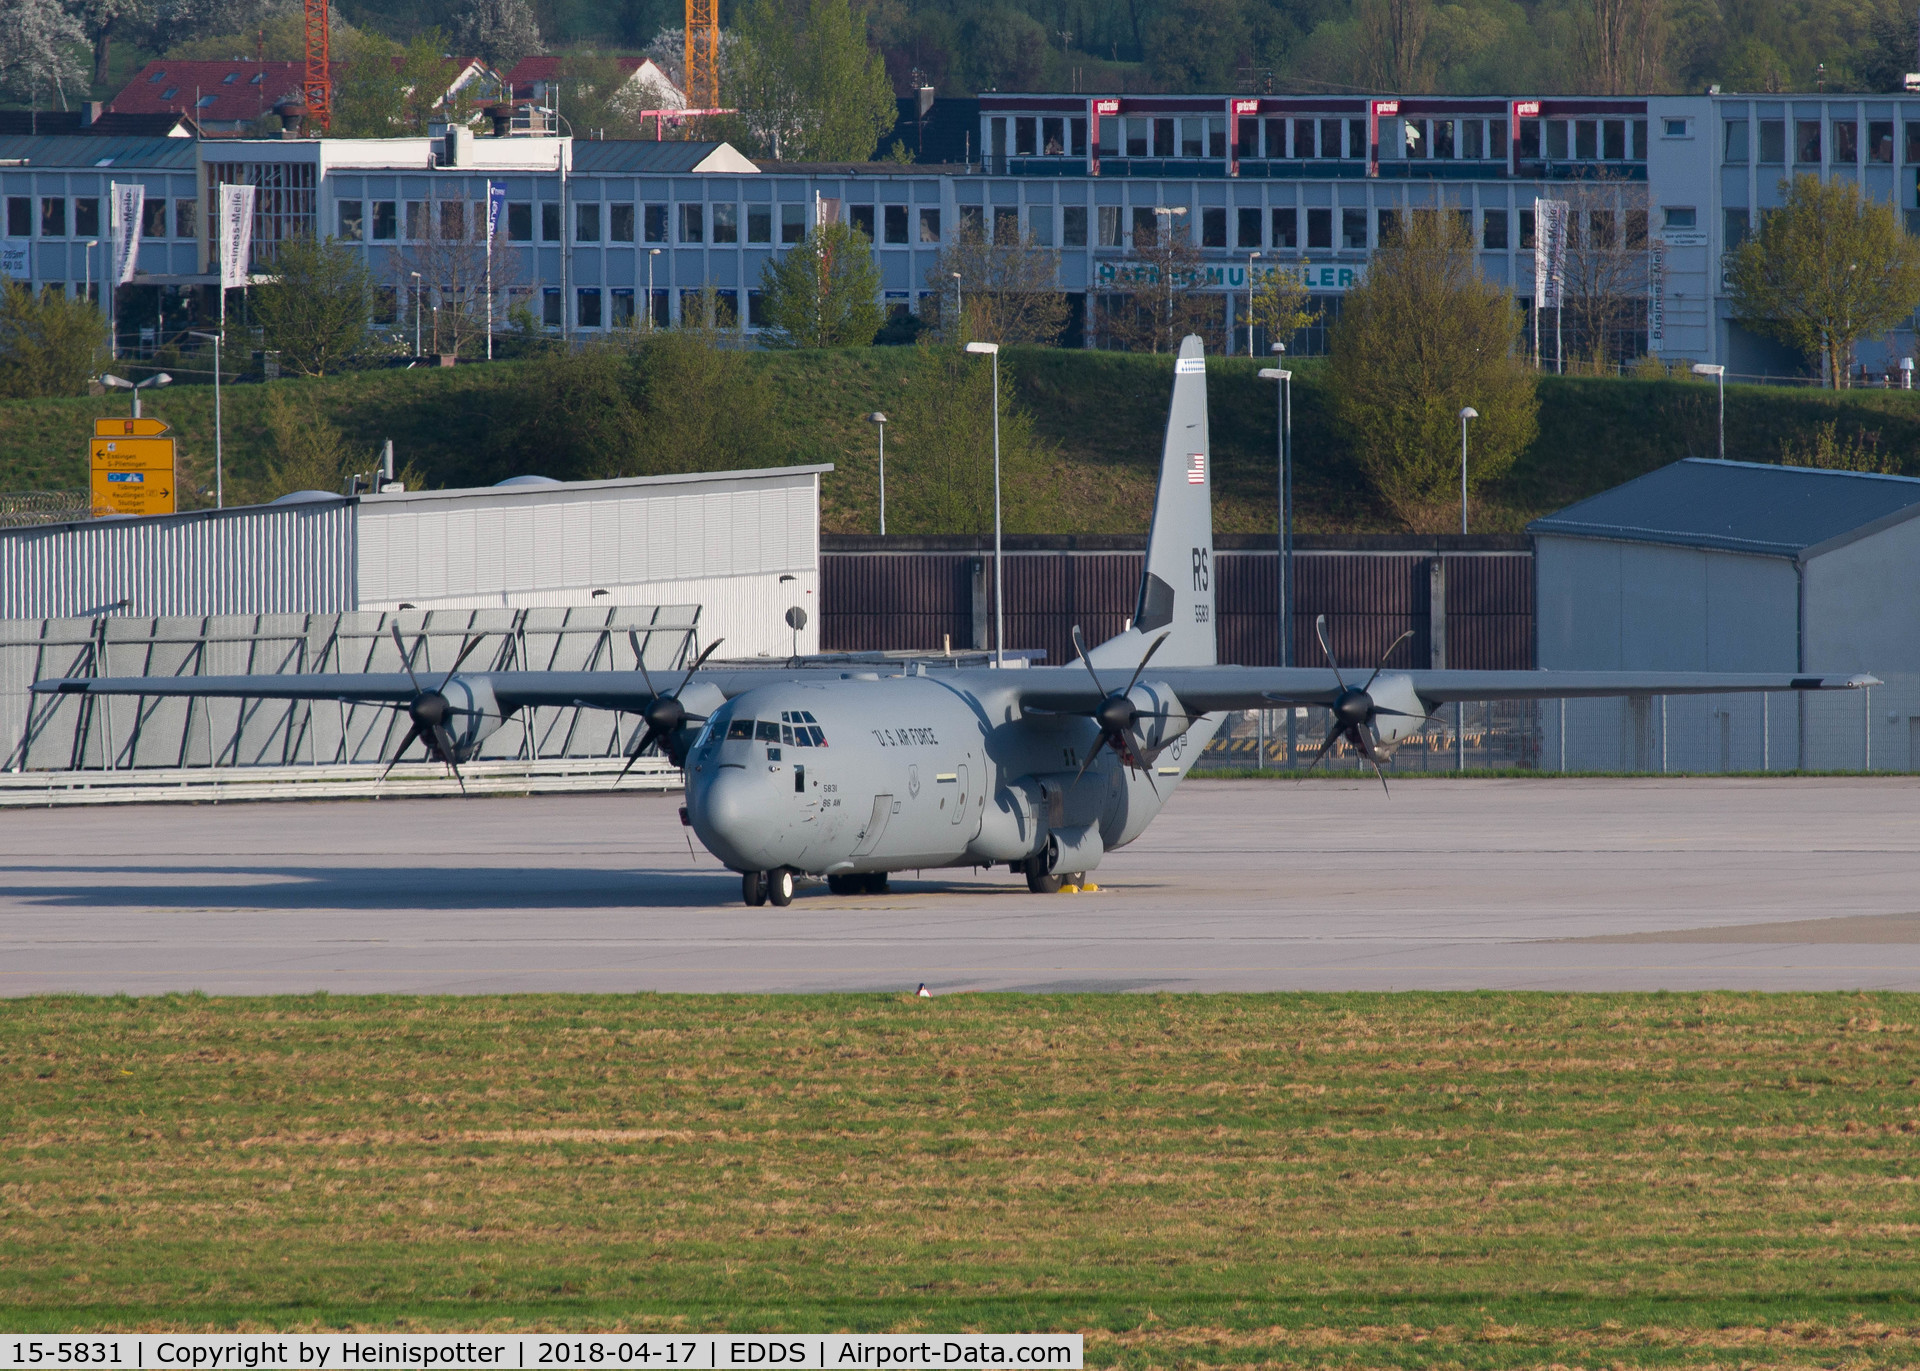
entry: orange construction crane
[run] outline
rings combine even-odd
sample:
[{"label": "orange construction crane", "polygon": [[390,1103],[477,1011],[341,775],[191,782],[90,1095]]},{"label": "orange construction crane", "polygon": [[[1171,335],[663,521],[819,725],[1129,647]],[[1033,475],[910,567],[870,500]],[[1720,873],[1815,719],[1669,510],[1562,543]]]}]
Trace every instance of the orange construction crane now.
[{"label": "orange construction crane", "polygon": [[[718,70],[719,27],[717,20],[717,0],[685,0],[685,36],[686,102],[689,110],[709,111],[719,107]],[[308,0],[309,12],[315,0]]]},{"label": "orange construction crane", "polygon": [[329,0],[304,0],[305,40],[305,64],[303,92],[309,120],[316,122],[322,131],[329,130],[331,113],[331,82],[329,52]]}]

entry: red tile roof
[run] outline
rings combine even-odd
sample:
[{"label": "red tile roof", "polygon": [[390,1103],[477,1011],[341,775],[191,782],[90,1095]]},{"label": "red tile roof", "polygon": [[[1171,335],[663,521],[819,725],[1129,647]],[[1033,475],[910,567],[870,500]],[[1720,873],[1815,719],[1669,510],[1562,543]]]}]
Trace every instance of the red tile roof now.
[{"label": "red tile roof", "polygon": [[274,105],[284,97],[301,92],[305,65],[295,62],[237,60],[215,61],[173,61],[163,59],[149,62],[107,106],[111,112],[151,114],[178,111],[192,113],[201,123],[250,121],[271,113]]}]

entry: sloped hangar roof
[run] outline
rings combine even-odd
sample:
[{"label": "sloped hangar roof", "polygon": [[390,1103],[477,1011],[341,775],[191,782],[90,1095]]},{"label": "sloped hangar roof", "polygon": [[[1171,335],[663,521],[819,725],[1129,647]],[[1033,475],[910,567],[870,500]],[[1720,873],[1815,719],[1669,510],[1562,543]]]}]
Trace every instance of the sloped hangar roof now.
[{"label": "sloped hangar roof", "polygon": [[1529,533],[1696,547],[1769,556],[1801,558],[1920,515],[1920,479],[1894,476],[1688,457],[1527,525]]}]

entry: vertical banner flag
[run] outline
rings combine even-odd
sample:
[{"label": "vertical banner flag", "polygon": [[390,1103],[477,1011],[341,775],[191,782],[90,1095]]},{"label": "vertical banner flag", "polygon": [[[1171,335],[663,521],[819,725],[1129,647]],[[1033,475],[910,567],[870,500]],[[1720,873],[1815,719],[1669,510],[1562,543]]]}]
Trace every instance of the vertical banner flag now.
[{"label": "vertical banner flag", "polygon": [[1568,202],[1535,198],[1535,309],[1558,309],[1562,306],[1567,238]]},{"label": "vertical banner flag", "polygon": [[1655,238],[1650,242],[1648,288],[1648,353],[1657,354],[1664,352],[1664,279],[1667,245],[1663,239]]},{"label": "vertical banner flag", "polygon": [[816,191],[817,224],[822,227],[839,222],[841,203],[840,198],[822,198]]},{"label": "vertical banner flag", "polygon": [[247,286],[250,282],[250,255],[256,188],[250,185],[223,184],[220,189],[219,216],[221,290]]},{"label": "vertical banner flag", "polygon": [[115,285],[123,285],[132,280],[137,262],[143,220],[145,189],[143,185],[126,185],[115,182],[110,184],[110,237],[112,256],[111,282]]},{"label": "vertical banner flag", "polygon": [[487,237],[489,244],[499,231],[499,222],[506,205],[507,188],[504,183],[489,182],[487,189],[487,204],[486,227]]}]

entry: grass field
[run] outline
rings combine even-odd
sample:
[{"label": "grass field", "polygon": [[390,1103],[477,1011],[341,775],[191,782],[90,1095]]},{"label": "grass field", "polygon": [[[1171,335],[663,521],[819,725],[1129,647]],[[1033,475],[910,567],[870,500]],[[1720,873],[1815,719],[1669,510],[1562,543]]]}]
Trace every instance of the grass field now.
[{"label": "grass field", "polygon": [[1920,1005],[1901,995],[1476,995],[1381,996],[628,998],[14,1000],[0,1006],[0,1326],[27,1331],[113,1327],[635,1328],[1084,1331],[1096,1365],[1577,1366],[1866,1366],[1920,1361]]},{"label": "grass field", "polygon": [[[1036,431],[1057,455],[1044,526],[1016,532],[1144,533],[1149,518],[1171,375],[1170,358],[1024,347],[1007,354],[1019,399],[1034,416]],[[1541,379],[1540,436],[1504,480],[1488,488],[1473,515],[1478,531],[1519,530],[1529,520],[1686,455],[1712,455],[1718,443],[1713,389],[1699,382],[1547,377]],[[386,438],[437,487],[487,483],[509,474],[543,471],[540,451],[502,452],[492,434],[528,364],[504,362],[442,370],[357,372],[318,381],[287,379],[273,385],[308,398],[368,455]],[[782,463],[833,463],[823,486],[823,528],[830,533],[877,530],[877,453],[867,412],[896,409],[911,349],[879,347],[815,352],[747,354],[770,386],[781,431],[775,448]],[[1737,386],[1728,390],[1728,455],[1775,462],[1787,443],[1805,449],[1820,424],[1833,423],[1840,442],[1865,441],[1920,475],[1920,393],[1891,391],[1822,392],[1781,387]],[[1215,521],[1220,532],[1260,532],[1274,526],[1274,390],[1246,359],[1227,358],[1210,364]],[[1395,524],[1372,500],[1334,421],[1322,366],[1310,359],[1296,364],[1297,527],[1307,533],[1391,531]],[[0,401],[0,491],[83,488],[92,418],[126,413],[125,398]],[[277,458],[265,418],[266,385],[244,384],[225,388],[225,452],[234,489],[258,488]],[[194,485],[211,486],[213,427],[211,386],[182,384],[149,396],[149,411],[172,424]]]}]

